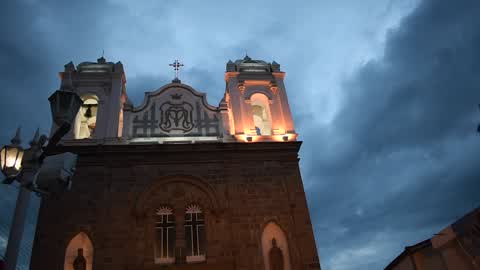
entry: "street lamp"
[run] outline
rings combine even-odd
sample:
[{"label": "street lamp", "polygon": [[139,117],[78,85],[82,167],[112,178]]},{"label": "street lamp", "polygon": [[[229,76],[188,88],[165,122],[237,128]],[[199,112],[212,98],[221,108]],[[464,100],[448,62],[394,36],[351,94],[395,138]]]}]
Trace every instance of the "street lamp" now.
[{"label": "street lamp", "polygon": [[18,127],[15,137],[11,141],[11,145],[5,146],[1,149],[0,154],[0,159],[1,171],[3,172],[7,179],[12,179],[17,176],[21,169],[21,163],[23,158],[24,152],[23,148],[20,145],[20,130]]},{"label": "street lamp", "polygon": [[43,147],[48,138],[44,135],[40,136],[38,130],[30,144],[30,148],[25,150],[21,147],[20,132],[18,128],[15,136],[11,141],[12,144],[2,148],[0,162],[2,172],[6,177],[3,183],[10,184],[15,180],[19,182],[21,186],[17,199],[13,221],[10,230],[5,259],[6,263],[6,270],[15,270],[17,263],[18,254],[23,233],[30,195],[30,191],[33,191],[40,195],[47,195],[51,193],[40,189],[36,185],[36,179],[39,174],[42,165],[46,157],[55,153],[55,147],[64,135],[69,131],[77,113],[83,102],[79,96],[72,91],[65,89],[61,89],[56,91],[53,95],[49,97],[53,121],[58,127],[54,134],[49,138],[47,146]]}]

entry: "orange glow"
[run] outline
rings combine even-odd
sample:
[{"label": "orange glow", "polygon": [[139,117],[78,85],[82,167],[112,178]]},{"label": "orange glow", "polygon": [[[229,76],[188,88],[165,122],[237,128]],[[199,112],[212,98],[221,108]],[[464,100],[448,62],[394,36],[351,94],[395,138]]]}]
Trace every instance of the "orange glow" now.
[{"label": "orange glow", "polygon": [[78,249],[82,249],[84,258],[86,259],[86,270],[92,270],[94,251],[92,243],[88,236],[84,232],[80,232],[71,240],[67,247],[65,254],[64,270],[74,270],[73,263],[76,258],[78,254]]},{"label": "orange glow", "polygon": [[225,81],[228,81],[230,78],[235,77],[240,74],[238,73],[240,72],[226,72],[225,75]]},{"label": "orange glow", "polygon": [[283,80],[285,77],[286,73],[284,72],[272,72],[272,75],[275,76],[275,77]]},{"label": "orange glow", "polygon": [[244,84],[239,83],[238,86],[238,88],[243,95],[245,91],[245,89],[246,89]]},{"label": "orange glow", "polygon": [[[298,134],[283,134],[279,135],[273,135],[272,138],[273,140],[281,142],[286,141],[296,141]],[[284,137],[288,137],[287,138],[285,141]]]},{"label": "orange glow", "polygon": [[277,93],[278,89],[279,88],[275,86],[271,86],[270,89],[273,93],[275,96]]},{"label": "orange glow", "polygon": [[272,81],[266,80],[245,80],[244,84],[247,86],[257,86],[259,85],[270,86],[271,82]]},{"label": "orange glow", "polygon": [[239,135],[235,135],[235,137],[238,141],[242,141],[247,143],[264,142],[274,141],[277,142],[281,142],[296,141],[298,134],[293,134],[289,133],[291,134],[284,134],[267,136],[255,135],[247,135],[243,134]]}]

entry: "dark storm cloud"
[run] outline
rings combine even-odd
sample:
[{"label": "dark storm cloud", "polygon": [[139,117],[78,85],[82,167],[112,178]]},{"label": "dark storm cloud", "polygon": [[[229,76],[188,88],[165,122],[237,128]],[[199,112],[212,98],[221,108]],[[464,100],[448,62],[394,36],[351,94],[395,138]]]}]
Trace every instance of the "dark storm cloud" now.
[{"label": "dark storm cloud", "polygon": [[[0,133],[0,145],[8,143],[17,126],[21,126],[23,143],[27,143],[36,128],[40,128],[43,133],[48,133],[50,124],[48,98],[51,93],[58,88],[58,79],[56,75],[65,63],[71,60],[72,55],[78,56],[91,54],[91,51],[101,52],[97,44],[102,44],[102,29],[97,26],[102,17],[102,9],[107,7],[98,6],[100,10],[90,10],[90,5],[82,1],[52,3],[48,1],[6,1],[2,6],[0,20],[0,71],[1,92],[0,101],[0,122],[2,126]],[[8,228],[13,215],[14,205],[18,188],[2,186],[0,190],[1,205],[0,212],[0,254],[4,254],[6,245]],[[25,228],[25,236],[22,241],[19,260],[19,269],[28,269],[29,260],[34,233],[39,199],[32,198]],[[88,30],[97,27],[95,33]],[[115,7],[109,7],[111,11]]]},{"label": "dark storm cloud", "polygon": [[[324,1],[318,6],[307,3],[290,6],[287,1],[245,3],[220,1],[206,6],[204,2],[181,1],[161,2],[40,1],[28,0],[3,2],[0,21],[0,77],[2,84],[0,95],[0,144],[7,143],[18,123],[26,129],[23,138],[27,140],[37,126],[47,133],[50,122],[47,98],[58,86],[57,72],[68,62],[94,61],[104,49],[108,61],[122,61],[126,69],[128,94],[137,107],[142,101],[145,91],[152,91],[170,81],[174,75],[166,65],[177,56],[186,64],[180,75],[182,81],[207,94],[209,103],[217,106],[224,92],[223,74],[227,60],[243,57],[246,49],[252,57],[270,61],[276,59],[287,73],[286,86],[297,129],[304,143],[301,154],[303,175],[322,265],[322,269],[381,269],[407,245],[411,245],[428,237],[478,204],[479,172],[475,162],[479,158],[480,138],[473,133],[480,116],[477,109],[480,98],[479,22],[479,1],[426,1],[388,35],[384,56],[368,62],[342,85],[345,95],[333,120],[327,123],[322,119],[329,106],[326,93],[335,91],[334,84],[339,76],[330,75],[343,69],[355,69],[353,58],[366,59],[371,58],[369,43],[393,17],[404,14],[401,7],[406,1]],[[10,220],[14,202],[13,189],[2,188],[0,215]],[[28,228],[32,235],[34,215]]]},{"label": "dark storm cloud", "polygon": [[[217,106],[222,97],[222,93],[224,92],[224,85],[219,84],[220,81],[216,79],[217,75],[204,69],[194,67],[192,68],[187,68],[179,76],[184,84],[190,85],[199,92],[203,93],[207,93],[207,101],[213,106]],[[128,83],[127,90],[129,98],[135,106],[139,106],[143,101],[145,96],[145,92],[152,92],[158,90],[160,87],[172,82],[174,75],[173,71],[170,77],[160,75],[152,76],[142,75],[128,79]],[[213,96],[208,95],[210,92]]]},{"label": "dark storm cloud", "polygon": [[[84,61],[85,55],[100,54],[102,45],[104,41],[104,29],[101,24],[104,10],[114,11],[116,7],[96,4],[97,9],[91,9],[92,5],[85,1],[66,2],[40,1],[6,1],[2,6],[0,41],[0,80],[2,84],[2,97],[0,101],[0,120],[2,124],[2,130],[14,131],[17,125],[25,127],[24,138],[33,135],[34,129],[38,127],[43,128],[43,132],[48,132],[49,118],[44,116],[49,114],[47,98],[59,86],[56,74],[64,64],[71,60],[73,55]],[[0,143],[6,143],[13,134],[6,132],[0,132]]]},{"label": "dark storm cloud", "polygon": [[344,86],[348,93],[343,102],[342,107],[330,126],[308,130],[303,151],[314,158],[303,165],[307,168],[306,178],[313,182],[309,192],[310,204],[316,211],[312,214],[321,234],[326,236],[317,238],[321,256],[328,269],[348,269],[355,263],[357,269],[381,269],[401,251],[405,245],[410,245],[429,237],[480,203],[480,167],[477,162],[480,155],[480,137],[475,133],[476,123],[480,118],[477,104],[480,99],[480,2],[471,0],[458,1],[430,0],[424,2],[395,29],[389,33],[383,58],[366,63]]}]

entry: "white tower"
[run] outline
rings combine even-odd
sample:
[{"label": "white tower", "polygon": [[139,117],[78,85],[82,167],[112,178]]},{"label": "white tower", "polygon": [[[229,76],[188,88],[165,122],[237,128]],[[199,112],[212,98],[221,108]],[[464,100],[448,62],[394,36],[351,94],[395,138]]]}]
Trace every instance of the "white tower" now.
[{"label": "white tower", "polygon": [[81,97],[84,102],[76,118],[75,123],[71,130],[64,138],[63,143],[94,143],[101,141],[115,140],[122,136],[123,118],[123,107],[127,99],[125,87],[126,80],[122,63],[107,62],[105,58],[101,57],[95,62],[83,62],[76,67],[71,62],[65,65],[65,70],[59,73],[61,81],[61,89],[68,89],[74,91]]},{"label": "white tower", "polygon": [[239,140],[251,142],[260,141],[286,141],[295,140],[297,135],[295,131],[292,116],[290,110],[283,80],[285,76],[284,72],[280,71],[280,65],[275,62],[269,63],[259,60],[254,60],[247,56],[245,58],[234,62],[230,61],[227,63],[225,76],[226,84],[225,100],[228,106],[229,118],[230,119],[228,128],[231,134]]}]

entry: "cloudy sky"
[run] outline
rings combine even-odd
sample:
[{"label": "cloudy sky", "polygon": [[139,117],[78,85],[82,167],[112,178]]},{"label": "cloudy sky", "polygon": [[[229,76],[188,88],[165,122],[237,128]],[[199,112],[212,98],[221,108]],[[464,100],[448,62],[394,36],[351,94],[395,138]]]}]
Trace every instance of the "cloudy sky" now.
[{"label": "cloudy sky", "polygon": [[[422,0],[212,1],[161,0],[137,1],[100,1],[6,0],[0,12],[0,123],[0,145],[7,144],[18,124],[22,126],[24,142],[28,141],[37,127],[47,134],[51,122],[47,98],[59,85],[57,74],[67,62],[93,61],[104,52],[109,61],[121,61],[126,69],[128,94],[137,106],[142,101],[143,92],[153,90],[170,81],[174,74],[167,65],[177,57],[186,65],[181,80],[208,94],[209,103],[217,105],[223,95],[225,62],[243,57],[246,50],[252,58],[279,62],[287,73],[286,86],[300,139],[304,141],[301,152],[301,168],[323,270],[382,269],[408,245],[412,245],[429,237],[473,208],[480,205],[480,137],[475,131],[480,118],[480,2],[476,0]],[[12,186],[0,186],[0,256],[4,252],[17,189]],[[22,265],[27,266],[38,200],[33,199],[25,241],[22,247]]]}]

